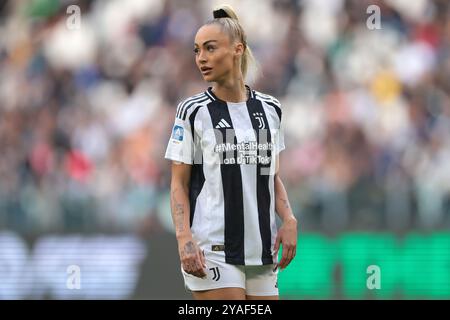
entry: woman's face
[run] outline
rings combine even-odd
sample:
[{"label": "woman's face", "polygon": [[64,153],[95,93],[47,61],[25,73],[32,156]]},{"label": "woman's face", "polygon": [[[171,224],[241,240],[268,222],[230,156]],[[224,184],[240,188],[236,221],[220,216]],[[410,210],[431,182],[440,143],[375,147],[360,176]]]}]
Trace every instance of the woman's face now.
[{"label": "woman's face", "polygon": [[231,43],[229,36],[226,33],[222,32],[220,26],[213,24],[202,26],[197,32],[194,45],[195,59],[197,65],[205,81],[210,82],[219,82],[224,81],[241,67],[238,61],[239,56],[242,55],[244,45]]}]

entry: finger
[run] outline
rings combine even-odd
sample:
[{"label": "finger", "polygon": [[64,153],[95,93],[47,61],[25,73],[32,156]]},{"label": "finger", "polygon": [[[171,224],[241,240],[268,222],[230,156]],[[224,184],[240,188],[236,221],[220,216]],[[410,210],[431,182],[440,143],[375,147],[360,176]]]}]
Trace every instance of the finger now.
[{"label": "finger", "polygon": [[204,269],[202,268],[198,270],[195,273],[196,276],[200,278],[204,278],[206,275],[206,273]]},{"label": "finger", "polygon": [[201,258],[199,255],[196,260],[196,268],[193,273],[196,277],[198,277],[202,278],[206,276],[206,272],[203,266],[202,265]]},{"label": "finger", "polygon": [[285,267],[287,267],[293,259],[295,255],[295,246],[290,246],[287,251],[288,251],[287,253],[287,257],[285,265]]},{"label": "finger", "polygon": [[292,260],[295,258],[296,254],[296,246],[294,246],[292,250]]},{"label": "finger", "polygon": [[282,254],[282,258],[280,262],[280,268],[283,269],[286,267],[289,262],[290,252],[290,247],[288,246],[284,246],[283,249]]},{"label": "finger", "polygon": [[183,269],[186,273],[190,273],[191,272],[188,264],[184,262],[183,265]]},{"label": "finger", "polygon": [[197,273],[193,273],[193,275],[199,278],[204,279],[206,275],[206,274],[198,272]]},{"label": "finger", "polygon": [[203,252],[199,249],[197,253],[197,259],[200,269],[202,270],[206,267],[205,264],[205,260]]},{"label": "finger", "polygon": [[278,264],[280,269],[283,269],[285,267],[287,259],[287,249],[283,248],[282,253],[282,257]]},{"label": "finger", "polygon": [[185,272],[188,272],[188,266],[185,260],[183,258],[182,263],[182,267]]},{"label": "finger", "polygon": [[193,273],[197,273],[201,268],[202,270],[202,268],[201,264],[200,259],[197,254],[193,260],[192,261],[192,269]]},{"label": "finger", "polygon": [[200,274],[203,279],[204,276],[205,278],[207,274],[206,273],[206,263],[205,258],[203,252],[200,256],[201,263]]},{"label": "finger", "polygon": [[205,274],[201,256],[200,250],[198,250],[196,255],[194,256],[192,260],[193,270],[192,270],[194,275],[198,276],[204,274]]},{"label": "finger", "polygon": [[277,234],[276,240],[274,246],[274,253],[277,254],[278,254],[278,252],[280,245],[281,241],[281,237],[278,235]]},{"label": "finger", "polygon": [[186,272],[191,273],[195,270],[194,269],[191,261],[187,261],[186,264]]},{"label": "finger", "polygon": [[292,247],[288,249],[287,260],[285,266],[286,268],[289,265],[293,258],[294,253],[293,248],[294,247]]},{"label": "finger", "polygon": [[274,273],[279,267],[281,260],[279,262],[278,256],[278,252],[280,245],[278,238],[277,239],[274,246],[274,255],[275,259],[277,262],[275,265],[274,270],[273,268]]},{"label": "finger", "polygon": [[189,264],[191,273],[193,273],[197,271],[199,267],[196,261],[196,260],[191,258],[190,262]]},{"label": "finger", "polygon": [[200,255],[200,258],[203,268],[206,268],[206,262],[205,258],[204,251],[201,251],[199,255]]}]

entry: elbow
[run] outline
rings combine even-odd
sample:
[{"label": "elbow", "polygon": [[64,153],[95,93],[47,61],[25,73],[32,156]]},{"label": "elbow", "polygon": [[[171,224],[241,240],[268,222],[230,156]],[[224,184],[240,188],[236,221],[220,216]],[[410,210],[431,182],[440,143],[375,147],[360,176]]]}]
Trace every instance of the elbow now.
[{"label": "elbow", "polygon": [[280,177],[278,173],[275,173],[274,177],[274,181],[275,185],[278,183],[282,183],[281,177]]},{"label": "elbow", "polygon": [[190,178],[178,175],[176,176],[172,176],[171,183],[170,187],[172,192],[173,192],[177,190],[182,190],[186,192],[188,192],[190,185]]},{"label": "elbow", "polygon": [[180,164],[173,164],[172,167],[171,188],[172,191],[178,189],[189,190],[190,182],[191,167],[190,165]]},{"label": "elbow", "polygon": [[174,192],[178,190],[184,190],[182,191],[188,192],[189,188],[189,182],[185,181],[176,180],[172,180],[171,183],[171,187],[170,185],[171,192]]}]

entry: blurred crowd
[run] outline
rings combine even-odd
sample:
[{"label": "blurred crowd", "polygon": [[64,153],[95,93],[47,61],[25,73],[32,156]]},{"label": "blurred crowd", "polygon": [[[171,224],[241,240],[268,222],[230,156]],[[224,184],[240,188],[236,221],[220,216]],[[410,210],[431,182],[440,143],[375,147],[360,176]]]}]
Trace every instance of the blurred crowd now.
[{"label": "blurred crowd", "polygon": [[[0,0],[0,229],[12,229],[21,233],[125,231],[150,232],[159,228],[171,229],[169,200],[170,164],[164,157],[178,102],[210,85],[203,81],[194,63],[193,38],[198,28],[211,16],[212,7],[224,1],[146,0],[29,0],[16,1]],[[254,89],[276,96],[282,103],[286,149],[281,156],[281,175],[302,229],[333,233],[348,230],[438,230],[450,227],[450,8],[448,0],[298,0],[242,1],[230,0],[248,34],[248,41],[259,63],[259,69],[247,81]],[[69,5],[77,5],[82,13],[79,28],[70,28],[73,11],[67,12]],[[370,28],[377,11],[366,11],[371,4],[380,9],[380,28]]]}]

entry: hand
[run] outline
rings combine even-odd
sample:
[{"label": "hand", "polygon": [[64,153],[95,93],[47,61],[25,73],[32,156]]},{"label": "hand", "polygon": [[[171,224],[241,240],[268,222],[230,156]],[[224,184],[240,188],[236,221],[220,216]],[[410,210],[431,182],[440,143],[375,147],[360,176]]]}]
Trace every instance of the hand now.
[{"label": "hand", "polygon": [[192,237],[186,237],[178,240],[180,260],[181,261],[183,270],[188,273],[200,278],[204,278],[206,275],[206,267],[205,258],[203,253],[195,242]]},{"label": "hand", "polygon": [[278,255],[278,251],[281,243],[283,246],[282,257],[275,269],[279,267],[282,269],[286,268],[295,256],[296,255],[297,237],[297,220],[293,217],[292,217],[284,221],[278,232],[274,248],[275,254]]}]

